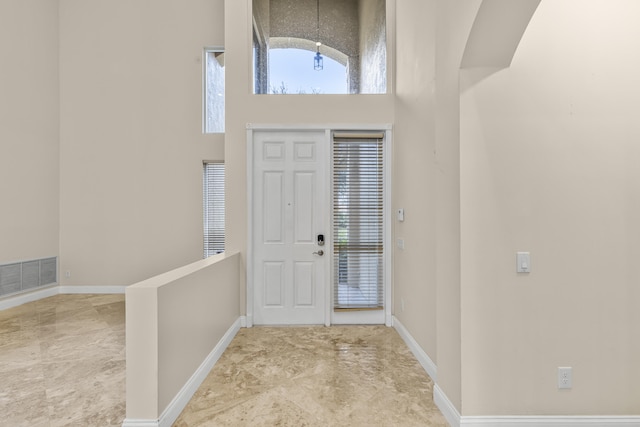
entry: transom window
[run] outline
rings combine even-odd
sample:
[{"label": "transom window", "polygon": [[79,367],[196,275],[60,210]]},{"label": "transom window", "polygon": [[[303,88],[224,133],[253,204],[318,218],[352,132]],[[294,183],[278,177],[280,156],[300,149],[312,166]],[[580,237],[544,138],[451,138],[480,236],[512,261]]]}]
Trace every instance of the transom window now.
[{"label": "transom window", "polygon": [[386,0],[253,0],[253,24],[254,94],[379,94],[387,92],[386,71]]}]

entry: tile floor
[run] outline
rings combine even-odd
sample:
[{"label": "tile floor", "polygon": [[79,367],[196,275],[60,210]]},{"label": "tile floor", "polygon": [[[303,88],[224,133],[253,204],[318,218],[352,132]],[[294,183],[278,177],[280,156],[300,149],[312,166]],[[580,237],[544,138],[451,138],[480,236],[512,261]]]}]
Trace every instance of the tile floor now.
[{"label": "tile floor", "polygon": [[282,328],[260,327],[241,330],[198,390],[174,425],[178,427],[211,426],[433,426],[444,427],[449,425],[432,401],[433,383],[394,329],[381,326],[335,326],[330,328],[320,327],[294,327]]},{"label": "tile floor", "polygon": [[[175,423],[175,427],[220,426],[422,426],[447,427],[446,421],[432,401],[432,383],[394,329],[378,326],[337,326],[331,327],[250,328],[240,331]],[[99,427],[120,426],[125,417],[125,318],[124,295],[59,295],[0,312],[0,426],[22,427],[93,426]]]},{"label": "tile floor", "polygon": [[22,427],[95,426],[121,426],[125,413],[125,335],[124,324],[125,316],[124,295],[58,295],[0,312],[0,426]]}]

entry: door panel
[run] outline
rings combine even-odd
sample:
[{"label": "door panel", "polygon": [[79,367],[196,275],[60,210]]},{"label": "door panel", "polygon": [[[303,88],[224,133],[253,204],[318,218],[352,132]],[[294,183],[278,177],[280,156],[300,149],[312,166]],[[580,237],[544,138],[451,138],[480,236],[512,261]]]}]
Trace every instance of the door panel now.
[{"label": "door panel", "polygon": [[314,182],[316,178],[314,173],[304,172],[296,172],[294,179],[294,207],[295,213],[294,238],[294,242],[298,244],[310,244],[314,243],[314,237],[315,229],[314,218],[315,214],[314,209],[319,207],[314,206]]},{"label": "door panel", "polygon": [[285,131],[256,131],[253,135],[253,234],[252,238],[253,254],[253,320],[255,324],[325,324],[327,279],[326,268],[327,258],[317,254],[320,248],[316,241],[317,234],[328,234],[325,225],[328,208],[326,201],[326,171],[328,150],[325,132]]},{"label": "door panel", "polygon": [[311,262],[296,262],[295,265],[294,275],[295,293],[295,306],[300,307],[305,306],[309,307],[314,305],[314,299],[315,277],[313,263]]},{"label": "door panel", "polygon": [[284,182],[283,172],[278,171],[274,172],[264,172],[263,187],[262,192],[270,196],[264,198],[263,215],[264,223],[263,227],[264,231],[263,235],[265,244],[284,243],[284,225],[283,204]]},{"label": "door panel", "polygon": [[284,305],[283,290],[284,286],[283,279],[284,262],[263,262],[264,274],[264,306],[271,307],[281,307]]}]

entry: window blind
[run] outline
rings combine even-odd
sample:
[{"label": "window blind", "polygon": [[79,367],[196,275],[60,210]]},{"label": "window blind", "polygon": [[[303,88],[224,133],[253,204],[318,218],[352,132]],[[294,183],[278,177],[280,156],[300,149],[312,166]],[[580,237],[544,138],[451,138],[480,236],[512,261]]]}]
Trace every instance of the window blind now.
[{"label": "window blind", "polygon": [[224,163],[216,162],[205,162],[203,166],[203,207],[204,229],[204,258],[223,252],[225,244],[225,194],[224,190],[225,182],[225,168]]},{"label": "window blind", "polygon": [[383,227],[383,133],[365,134],[334,133],[333,139],[333,289],[334,309],[379,309],[383,307],[384,300]]}]

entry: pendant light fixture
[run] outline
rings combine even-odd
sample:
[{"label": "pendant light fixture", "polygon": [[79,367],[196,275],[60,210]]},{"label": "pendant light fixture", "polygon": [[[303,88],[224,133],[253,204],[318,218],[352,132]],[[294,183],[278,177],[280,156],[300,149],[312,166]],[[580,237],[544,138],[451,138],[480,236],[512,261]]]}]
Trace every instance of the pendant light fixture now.
[{"label": "pendant light fixture", "polygon": [[314,57],[314,70],[318,71],[323,70],[323,58],[319,51],[322,44],[320,41],[320,11],[319,6],[320,0],[317,0],[317,24],[316,53]]}]

